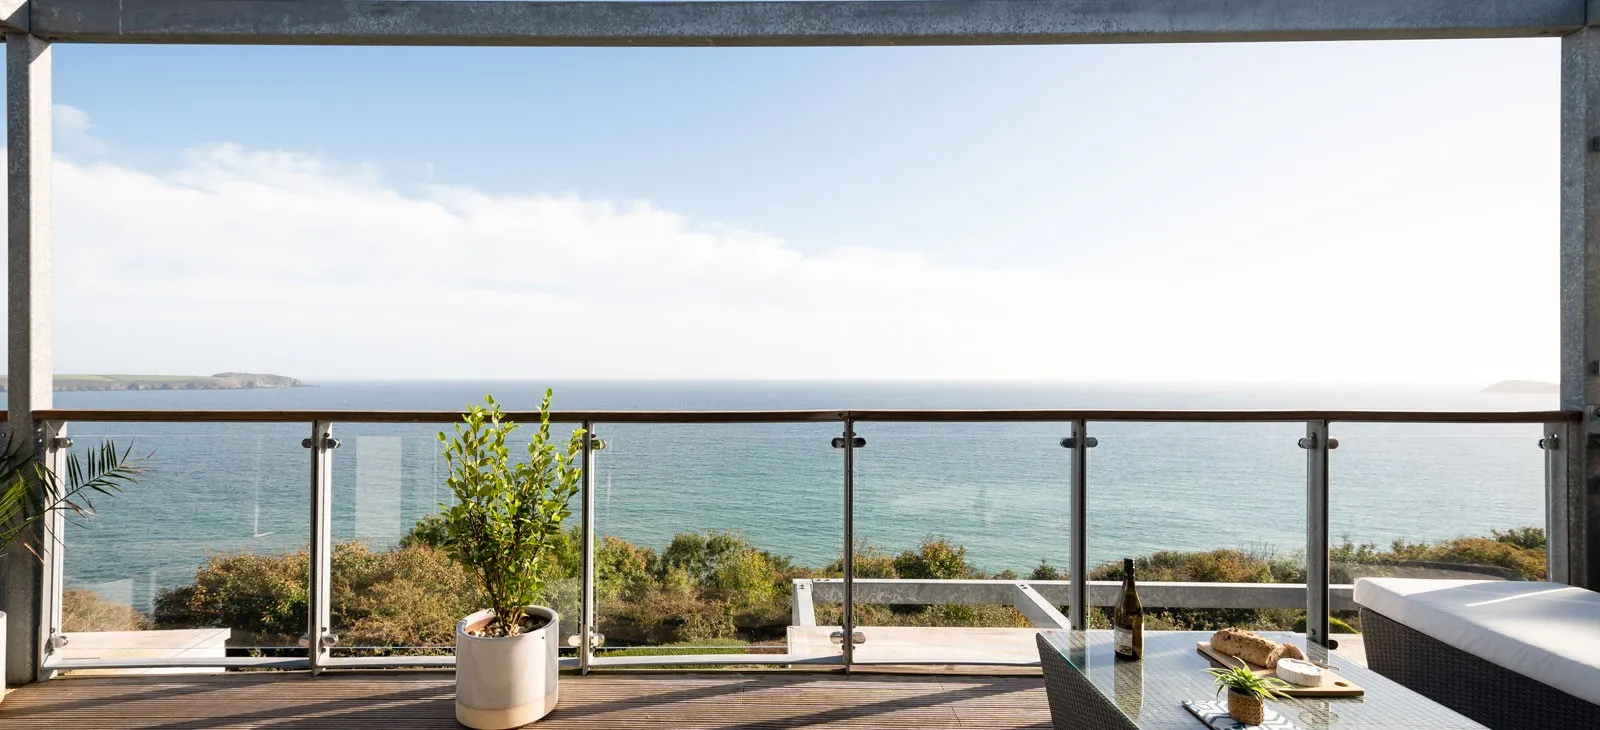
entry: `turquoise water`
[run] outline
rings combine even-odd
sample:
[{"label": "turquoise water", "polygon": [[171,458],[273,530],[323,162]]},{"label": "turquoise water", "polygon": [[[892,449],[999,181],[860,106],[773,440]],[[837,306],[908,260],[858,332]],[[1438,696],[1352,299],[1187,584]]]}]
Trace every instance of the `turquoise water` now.
[{"label": "turquoise water", "polygon": [[[305,545],[309,512],[307,424],[76,424],[70,427],[81,448],[100,435],[153,452],[150,475],[133,491],[105,504],[86,529],[68,530],[67,582],[146,608],[157,589],[185,583],[211,553],[291,550]],[[759,546],[815,566],[836,559],[842,545],[842,453],[829,447],[838,423],[755,425],[599,425],[608,447],[599,457],[596,521],[599,532],[659,548],[681,531],[740,530]],[[966,546],[971,563],[991,571],[1067,563],[1068,518],[1066,424],[861,424],[856,430],[868,443],[856,456],[856,538],[895,553],[936,534]],[[1101,424],[1089,426],[1100,445],[1089,453],[1091,562],[1159,550],[1237,547],[1286,553],[1304,548],[1304,452],[1296,447],[1303,424]],[[557,409],[699,409],[990,408],[1539,410],[1555,408],[1554,396],[1490,395],[1467,389],[1330,389],[992,383],[554,382]],[[1359,541],[1433,540],[1543,522],[1543,464],[1538,425],[1457,426],[1336,424],[1331,480],[1333,534]],[[334,465],[336,538],[391,545],[445,496],[435,426],[337,424]],[[458,409],[490,392],[509,409],[534,408],[544,382],[349,382],[293,390],[60,393],[62,408],[207,409]]]}]

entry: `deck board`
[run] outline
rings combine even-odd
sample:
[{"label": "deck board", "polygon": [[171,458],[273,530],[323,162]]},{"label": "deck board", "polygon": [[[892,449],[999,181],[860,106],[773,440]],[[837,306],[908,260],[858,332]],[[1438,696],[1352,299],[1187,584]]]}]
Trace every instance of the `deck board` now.
[{"label": "deck board", "polygon": [[[574,728],[707,728],[751,730],[794,728],[1049,728],[1048,710],[1040,677],[976,677],[860,674],[744,673],[617,673],[562,677],[560,707],[536,727],[551,730]],[[219,675],[67,678],[14,690],[0,705],[0,728],[124,729],[258,728],[410,730],[414,728],[457,728],[453,715],[453,674],[436,672],[340,673],[314,678],[303,672],[238,672]]]}]

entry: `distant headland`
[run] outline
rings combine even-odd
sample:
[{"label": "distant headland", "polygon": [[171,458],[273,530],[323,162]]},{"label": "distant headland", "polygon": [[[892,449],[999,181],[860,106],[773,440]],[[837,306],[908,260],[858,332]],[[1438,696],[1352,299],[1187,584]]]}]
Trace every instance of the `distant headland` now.
[{"label": "distant headland", "polygon": [[1505,380],[1484,388],[1482,392],[1487,393],[1514,394],[1554,394],[1559,392],[1559,386],[1553,383],[1523,380]]},{"label": "distant headland", "polygon": [[[297,379],[281,375],[225,372],[209,376],[173,375],[105,375],[64,374],[54,377],[54,391],[120,391],[143,390],[214,390],[312,387]],[[7,389],[6,378],[0,378],[0,392]]]}]

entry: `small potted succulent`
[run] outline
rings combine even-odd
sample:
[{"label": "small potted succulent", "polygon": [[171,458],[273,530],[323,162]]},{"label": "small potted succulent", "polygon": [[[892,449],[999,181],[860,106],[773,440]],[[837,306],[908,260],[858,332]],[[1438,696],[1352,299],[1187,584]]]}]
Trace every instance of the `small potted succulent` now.
[{"label": "small potted succulent", "polygon": [[1259,725],[1265,721],[1265,701],[1269,699],[1288,699],[1282,691],[1289,686],[1286,682],[1271,676],[1258,676],[1247,667],[1236,666],[1228,669],[1215,669],[1207,670],[1214,676],[1218,694],[1224,689],[1228,689],[1228,711],[1233,718],[1246,725]]},{"label": "small potted succulent", "polygon": [[471,406],[452,434],[439,433],[449,470],[447,482],[455,503],[443,506],[444,550],[474,575],[489,606],[460,620],[456,628],[456,717],[460,723],[478,730],[499,730],[518,727],[540,719],[555,707],[558,696],[558,614],[554,609],[538,605],[553,556],[553,547],[570,513],[568,502],[578,490],[582,471],[580,452],[585,432],[576,429],[561,449],[552,438],[549,409],[552,394],[547,390],[540,409],[541,420],[528,445],[526,462],[512,458],[507,441],[517,426],[505,417],[491,396],[485,398],[488,407]]}]

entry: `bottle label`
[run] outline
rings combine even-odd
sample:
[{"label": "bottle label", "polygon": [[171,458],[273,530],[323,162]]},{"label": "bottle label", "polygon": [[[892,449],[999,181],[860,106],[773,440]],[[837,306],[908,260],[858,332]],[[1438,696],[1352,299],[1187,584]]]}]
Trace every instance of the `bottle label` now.
[{"label": "bottle label", "polygon": [[1126,628],[1120,627],[1114,627],[1114,646],[1116,652],[1126,654],[1132,652],[1133,646],[1133,642],[1132,631]]}]

